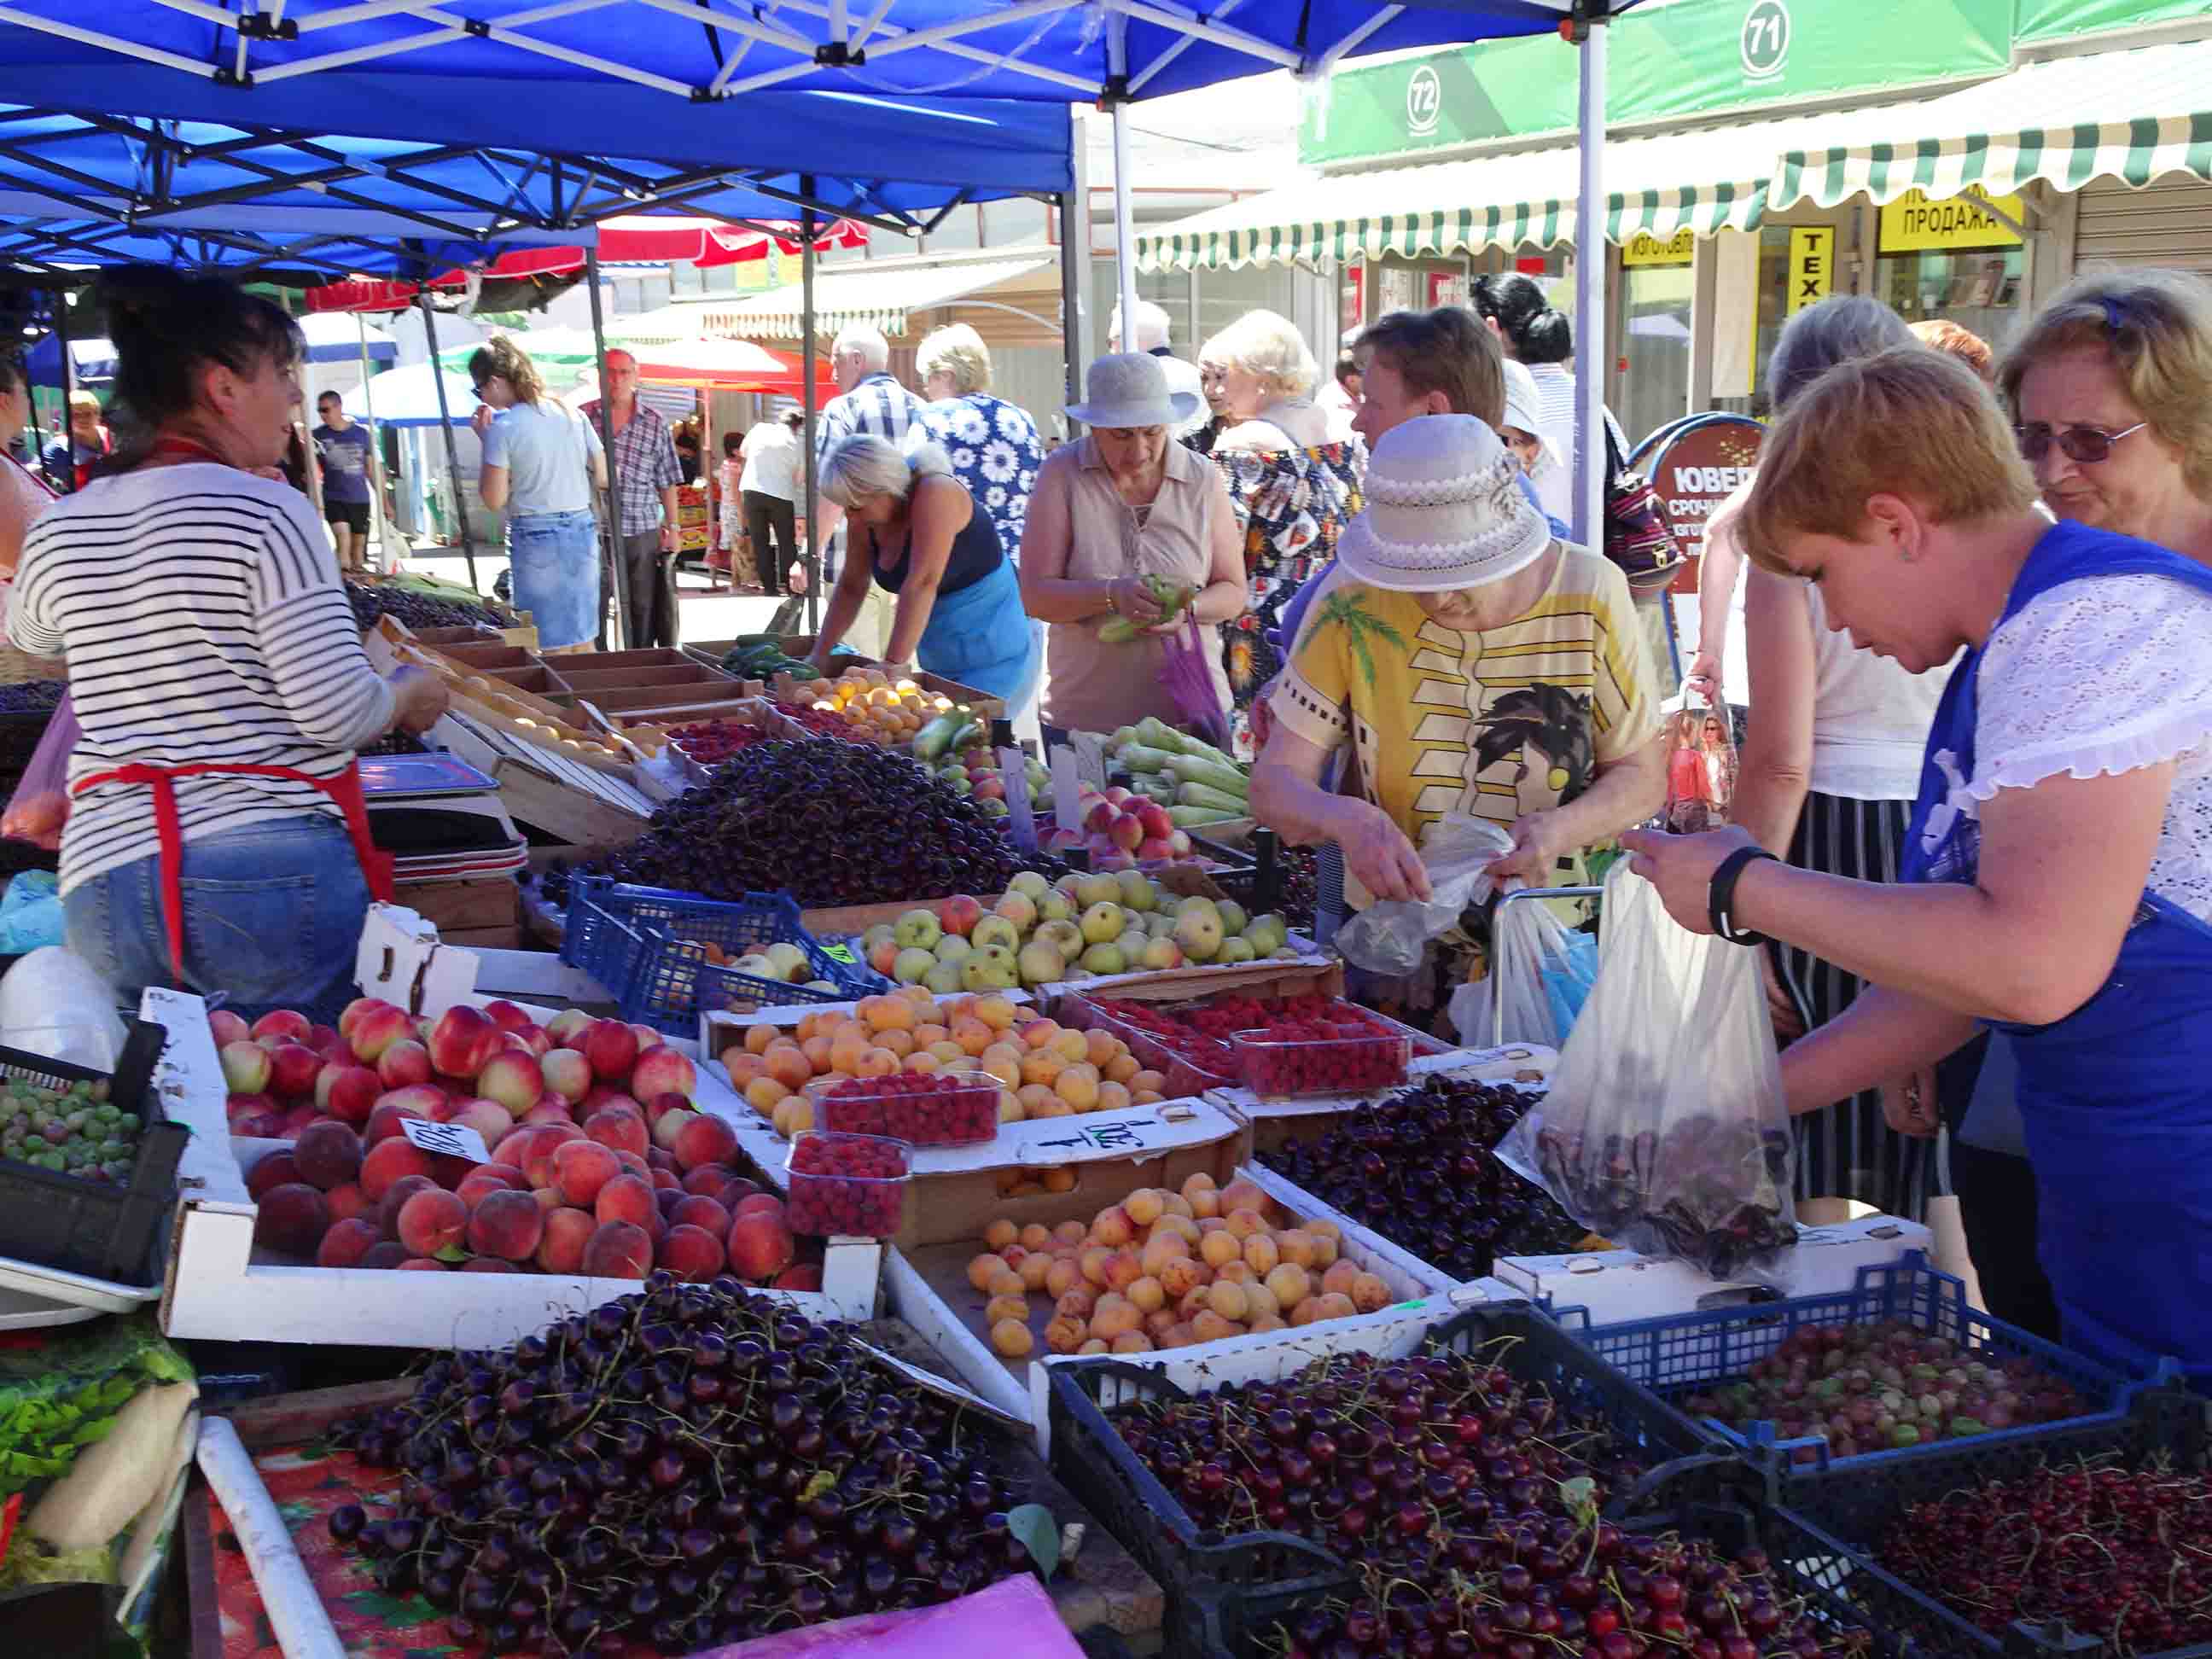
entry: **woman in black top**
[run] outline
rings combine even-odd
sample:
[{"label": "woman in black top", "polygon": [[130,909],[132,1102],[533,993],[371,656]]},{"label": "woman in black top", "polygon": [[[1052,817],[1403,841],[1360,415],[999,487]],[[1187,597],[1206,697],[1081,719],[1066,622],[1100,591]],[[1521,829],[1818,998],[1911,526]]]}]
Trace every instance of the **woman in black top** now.
[{"label": "woman in black top", "polygon": [[988,514],[979,510],[940,447],[925,442],[909,454],[883,438],[861,434],[841,442],[823,460],[818,487],[822,495],[847,511],[849,549],[811,659],[824,672],[831,652],[854,624],[872,580],[897,599],[896,617],[885,651],[888,667],[910,663],[1006,701],[1010,715],[1019,712],[1036,692],[1040,656],[1021,601],[1018,582]]}]

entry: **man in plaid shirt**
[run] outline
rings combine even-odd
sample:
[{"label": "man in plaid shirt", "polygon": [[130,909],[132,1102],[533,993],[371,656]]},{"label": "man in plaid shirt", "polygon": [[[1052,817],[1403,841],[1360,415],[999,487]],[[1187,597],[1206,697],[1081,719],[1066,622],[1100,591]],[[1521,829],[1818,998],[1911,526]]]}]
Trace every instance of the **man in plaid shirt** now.
[{"label": "man in plaid shirt", "polygon": [[[672,562],[678,546],[678,489],[683,478],[669,424],[659,413],[636,399],[639,370],[632,354],[617,349],[605,354],[605,382],[613,468],[620,506],[613,577],[623,581],[629,647],[672,647],[678,641]],[[597,428],[600,411],[597,399],[583,405],[580,413]]]}]

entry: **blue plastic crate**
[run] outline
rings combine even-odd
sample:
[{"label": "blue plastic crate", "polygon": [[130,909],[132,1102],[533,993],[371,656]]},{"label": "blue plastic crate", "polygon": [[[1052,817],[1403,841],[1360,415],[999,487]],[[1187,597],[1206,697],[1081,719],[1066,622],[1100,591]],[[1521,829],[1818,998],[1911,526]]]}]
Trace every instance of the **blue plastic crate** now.
[{"label": "blue plastic crate", "polygon": [[1771,1423],[1754,1425],[1749,1437],[1709,1419],[1698,1425],[1717,1445],[1742,1454],[1765,1470],[1771,1486],[1824,1475],[1830,1470],[1876,1468],[1966,1446],[1990,1446],[2045,1437],[2058,1429],[2119,1423],[2139,1389],[2178,1374],[2168,1361],[2151,1377],[2130,1377],[1973,1309],[1966,1302],[1963,1281],[1935,1268],[1916,1250],[1893,1264],[1862,1267],[1852,1290],[1592,1328],[1585,1310],[1569,1307],[1554,1315],[1576,1338],[1642,1386],[1671,1401],[1741,1377],[1803,1327],[1902,1322],[1978,1354],[2027,1360],[2094,1403],[2091,1412],[2056,1423],[1992,1431],[1974,1437],[1833,1458],[1824,1436],[1777,1440]]},{"label": "blue plastic crate", "polygon": [[[867,969],[832,957],[804,928],[797,903],[784,895],[750,894],[736,902],[709,900],[696,895],[586,878],[574,884],[562,958],[589,973],[614,996],[624,1018],[673,1035],[691,1035],[702,1007],[746,1001],[769,1006],[845,1001],[890,988],[888,981]],[[793,944],[805,953],[813,977],[837,986],[833,993],[755,977],[708,962],[702,947],[711,943],[733,958],[778,942]]]}]

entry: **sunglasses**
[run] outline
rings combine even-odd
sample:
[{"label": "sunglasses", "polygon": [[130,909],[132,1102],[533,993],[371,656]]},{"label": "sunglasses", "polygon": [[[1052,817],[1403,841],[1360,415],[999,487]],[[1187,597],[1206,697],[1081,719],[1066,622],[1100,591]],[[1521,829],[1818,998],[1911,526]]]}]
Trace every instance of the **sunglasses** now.
[{"label": "sunglasses", "polygon": [[2147,427],[2147,420],[2117,433],[2091,425],[2076,425],[2057,430],[2046,422],[2031,422],[2014,428],[2021,455],[2031,463],[2041,461],[2054,443],[2065,455],[2080,465],[2093,465],[2107,460],[2115,444]]}]

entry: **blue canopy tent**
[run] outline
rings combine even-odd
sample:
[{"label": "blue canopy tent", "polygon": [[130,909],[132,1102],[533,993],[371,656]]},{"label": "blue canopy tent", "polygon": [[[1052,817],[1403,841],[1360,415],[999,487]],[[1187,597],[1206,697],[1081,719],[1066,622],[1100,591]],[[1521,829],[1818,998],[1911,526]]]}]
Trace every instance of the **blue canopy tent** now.
[{"label": "blue canopy tent", "polygon": [[[1116,234],[1125,310],[1135,301],[1122,112],[1127,103],[1278,66],[1316,77],[1352,56],[1559,29],[1580,44],[1583,222],[1601,223],[1605,21],[1633,0],[793,0],[767,9],[746,0],[127,0],[88,10],[74,0],[5,0],[0,6],[0,100],[302,132],[340,131],[454,146],[513,145],[545,154],[653,155],[707,170],[737,155],[777,175],[754,179],[785,203],[864,217],[869,204],[909,224],[925,207],[895,200],[884,169],[953,191],[946,204],[991,193],[990,122],[964,132],[949,124],[989,101],[1103,104],[1116,122]],[[1577,262],[1581,361],[1603,363],[1602,259]],[[938,142],[884,145],[878,116],[921,107],[946,123]],[[1577,499],[1584,533],[1597,525],[1603,469],[1588,465]],[[343,155],[315,158],[347,192],[375,194]],[[1593,434],[1603,375],[1580,376],[1578,420]],[[479,182],[445,206],[507,208]],[[842,202],[817,198],[826,178],[851,180]],[[679,190],[672,176],[647,189]]]},{"label": "blue canopy tent", "polygon": [[[308,315],[298,319],[307,337],[306,361],[313,363],[365,361],[387,368],[397,360],[397,345],[380,331],[364,339],[351,319],[340,317]],[[100,337],[70,342],[75,376],[80,383],[103,383],[113,378],[115,366],[112,343]],[[47,334],[24,356],[27,373],[38,380],[59,377],[59,343],[58,336]]]}]

